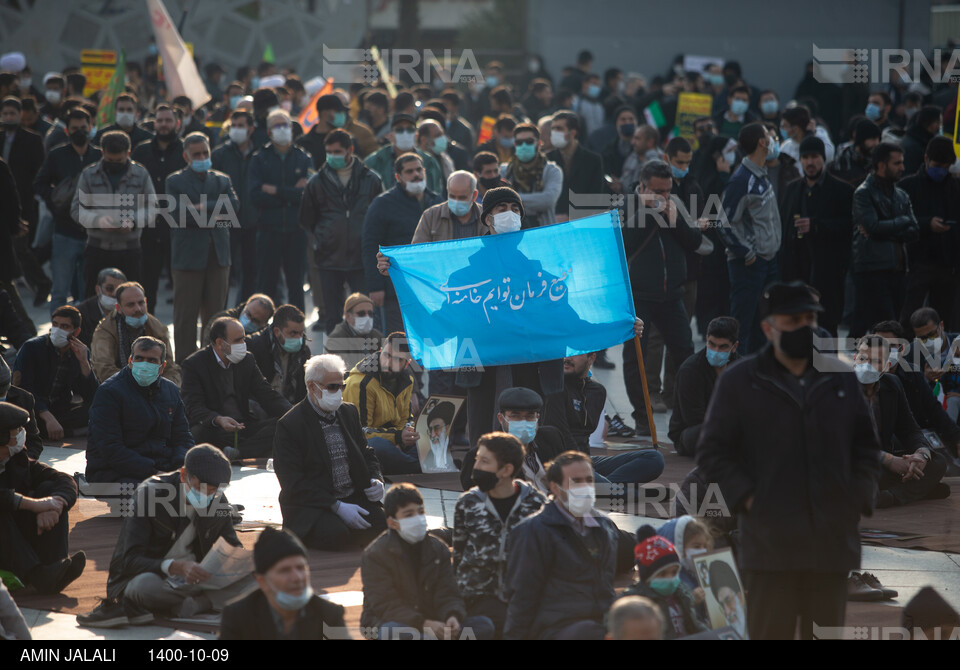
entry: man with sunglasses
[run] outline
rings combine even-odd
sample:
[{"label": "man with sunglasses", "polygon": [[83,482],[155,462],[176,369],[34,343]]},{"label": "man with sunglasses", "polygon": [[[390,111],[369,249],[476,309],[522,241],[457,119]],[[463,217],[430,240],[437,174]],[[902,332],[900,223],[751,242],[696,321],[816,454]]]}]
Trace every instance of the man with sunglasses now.
[{"label": "man with sunglasses", "polygon": [[369,355],[362,360],[351,370],[347,379],[344,400],[357,406],[360,413],[360,420],[369,446],[373,448],[381,465],[383,475],[419,474],[421,470],[417,449],[417,443],[420,437],[413,426],[413,413],[411,402],[414,389],[414,379],[409,371],[410,353],[405,334],[401,332],[393,332],[387,337],[380,351]]}]

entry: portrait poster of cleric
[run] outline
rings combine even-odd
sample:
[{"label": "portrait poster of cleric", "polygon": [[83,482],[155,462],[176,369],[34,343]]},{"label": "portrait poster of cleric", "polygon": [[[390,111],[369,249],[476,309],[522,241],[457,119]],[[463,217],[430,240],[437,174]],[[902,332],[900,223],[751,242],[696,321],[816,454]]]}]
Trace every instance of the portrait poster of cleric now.
[{"label": "portrait poster of cleric", "polygon": [[711,629],[717,630],[727,627],[734,629],[742,639],[748,639],[745,592],[732,552],[728,547],[693,558],[699,582],[705,593],[707,609],[709,616]]}]

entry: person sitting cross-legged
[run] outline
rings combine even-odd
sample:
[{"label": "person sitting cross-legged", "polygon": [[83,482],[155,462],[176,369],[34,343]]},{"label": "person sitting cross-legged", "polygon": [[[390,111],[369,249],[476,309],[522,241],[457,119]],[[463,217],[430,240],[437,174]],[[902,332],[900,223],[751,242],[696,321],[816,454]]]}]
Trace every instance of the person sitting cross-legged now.
[{"label": "person sitting cross-legged", "polygon": [[150,476],[174,470],[182,466],[186,453],[195,443],[190,431],[179,390],[174,383],[162,377],[165,361],[166,347],[160,340],[145,336],[136,339],[132,344],[128,365],[104,382],[97,390],[91,407],[86,459],[86,479],[90,482],[109,482],[137,484]]},{"label": "person sitting cross-legged", "polygon": [[392,486],[383,500],[388,529],[364,550],[361,565],[364,599],[361,624],[367,637],[373,639],[492,639],[494,626],[486,616],[469,617],[454,575],[448,547],[442,540],[427,534],[427,524],[422,496],[415,486],[405,483]]},{"label": "person sitting cross-legged", "polygon": [[333,550],[355,545],[364,546],[387,527],[381,503],[384,489],[380,466],[373,449],[367,444],[357,407],[342,400],[345,369],[341,358],[329,354],[311,357],[305,367],[306,396],[277,422],[274,443],[274,467],[281,487],[279,502],[285,527],[293,532],[310,548]]},{"label": "person sitting cross-legged", "polygon": [[380,352],[367,356],[356,365],[347,378],[344,400],[358,407],[368,445],[375,450],[383,475],[417,474],[421,472],[417,448],[419,436],[412,424],[413,418],[411,403],[415,381],[409,371],[410,353],[405,334],[397,331],[387,337]]},{"label": "person sitting cross-legged", "polygon": [[274,313],[270,328],[265,328],[247,338],[249,350],[256,359],[257,365],[267,382],[291,404],[298,402],[304,398],[306,393],[303,377],[303,367],[310,356],[310,349],[305,338],[305,314],[294,305],[281,305]]}]

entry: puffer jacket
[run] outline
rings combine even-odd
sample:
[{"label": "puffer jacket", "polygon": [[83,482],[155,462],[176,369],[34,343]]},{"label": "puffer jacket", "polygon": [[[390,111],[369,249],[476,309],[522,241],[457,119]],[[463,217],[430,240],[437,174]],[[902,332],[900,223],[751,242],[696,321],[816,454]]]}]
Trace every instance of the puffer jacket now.
[{"label": "puffer jacket", "polygon": [[514,482],[520,489],[519,495],[505,522],[501,519],[488,494],[475,487],[468,490],[459,497],[455,507],[453,538],[453,563],[460,592],[465,599],[486,596],[494,596],[506,602],[505,579],[507,557],[506,546],[510,531],[524,519],[539,511],[547,502],[545,497],[528,483],[518,480]]},{"label": "puffer jacket", "polygon": [[[272,144],[268,143],[252,157],[248,175],[248,186],[252,203],[257,209],[257,227],[261,230],[269,230],[285,233],[295,231],[299,221],[298,214],[304,189],[295,185],[302,179],[309,179],[313,170],[313,165],[311,155],[298,146],[292,144],[285,154],[281,155]],[[265,185],[277,186],[276,194],[267,194],[261,189]]]},{"label": "puffer jacket", "polygon": [[919,239],[919,230],[909,197],[906,192],[892,184],[884,186],[874,174],[870,174],[855,191],[853,201],[854,238],[853,243],[853,272],[858,273],[880,271],[906,271],[906,245]]},{"label": "puffer jacket", "polygon": [[356,157],[352,162],[352,173],[345,188],[336,173],[325,162],[318,173],[311,177],[305,188],[299,211],[299,226],[315,236],[314,261],[320,269],[335,271],[357,271],[363,269],[361,250],[364,218],[371,203],[384,189],[380,177]]},{"label": "puffer jacket", "polygon": [[411,412],[411,399],[414,385],[412,376],[408,373],[404,377],[399,393],[395,395],[383,387],[380,380],[379,351],[365,357],[350,371],[343,396],[343,401],[356,405],[360,413],[360,419],[366,438],[379,437],[402,447],[402,432],[406,423],[413,420]]}]

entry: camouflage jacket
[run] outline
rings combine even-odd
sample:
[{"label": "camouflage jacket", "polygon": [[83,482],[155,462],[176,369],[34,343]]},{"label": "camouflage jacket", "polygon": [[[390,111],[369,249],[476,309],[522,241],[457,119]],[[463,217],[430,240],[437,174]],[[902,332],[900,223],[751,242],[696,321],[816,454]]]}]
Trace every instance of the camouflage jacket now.
[{"label": "camouflage jacket", "polygon": [[506,550],[507,538],[511,530],[524,519],[540,510],[547,502],[546,498],[528,483],[516,479],[520,493],[504,524],[487,494],[474,487],[462,494],[457,501],[454,518],[453,541],[453,562],[460,594],[466,599],[494,595],[506,603],[504,580],[506,565]]}]

